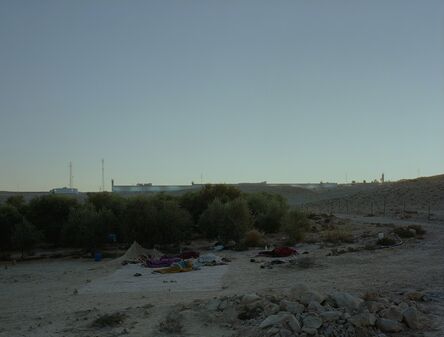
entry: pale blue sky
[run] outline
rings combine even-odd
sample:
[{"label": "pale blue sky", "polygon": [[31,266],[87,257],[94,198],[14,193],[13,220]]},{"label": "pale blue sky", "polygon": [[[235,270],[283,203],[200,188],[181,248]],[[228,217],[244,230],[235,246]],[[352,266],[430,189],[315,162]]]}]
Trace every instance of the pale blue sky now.
[{"label": "pale blue sky", "polygon": [[105,158],[107,189],[113,177],[118,185],[145,182],[168,184],[199,182],[202,172],[205,182],[237,182],[244,181],[299,182],[335,181],[373,179],[385,172],[387,179],[405,178],[444,173],[444,1],[373,0],[369,1],[321,1],[201,0],[154,1],[70,0],[38,1],[0,0],[0,190],[44,190],[68,185],[68,161],[74,162],[74,186],[82,190],[97,190],[101,184],[100,159]]}]

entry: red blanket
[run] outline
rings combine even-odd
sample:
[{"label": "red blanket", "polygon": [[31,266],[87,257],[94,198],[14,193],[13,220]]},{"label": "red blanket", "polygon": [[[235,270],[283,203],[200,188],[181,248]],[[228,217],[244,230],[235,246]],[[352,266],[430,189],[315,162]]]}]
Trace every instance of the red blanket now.
[{"label": "red blanket", "polygon": [[289,256],[298,254],[297,250],[291,247],[278,247],[270,251],[263,251],[259,253],[260,256],[277,257],[287,257]]}]

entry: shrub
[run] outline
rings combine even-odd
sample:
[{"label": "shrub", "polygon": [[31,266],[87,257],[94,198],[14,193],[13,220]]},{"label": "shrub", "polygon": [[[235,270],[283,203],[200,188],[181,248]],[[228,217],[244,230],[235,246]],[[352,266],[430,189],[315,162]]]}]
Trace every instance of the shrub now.
[{"label": "shrub", "polygon": [[23,218],[19,212],[16,208],[8,204],[0,206],[0,250],[4,251],[8,250],[12,248],[12,237],[14,230],[15,226],[23,221]]},{"label": "shrub", "polygon": [[40,232],[36,229],[34,225],[33,225],[24,219],[23,220],[15,224],[14,229],[11,240],[14,247],[21,250],[22,259],[24,256],[24,252],[32,248],[41,240],[42,236]]},{"label": "shrub", "polygon": [[126,209],[126,199],[119,195],[114,193],[106,192],[101,192],[99,193],[88,193],[88,203],[94,206],[97,211],[105,210],[109,210],[113,216],[108,219],[108,225],[110,233],[113,233],[117,235],[117,241],[121,243],[124,239],[124,232],[123,228],[124,224],[124,220]]},{"label": "shrub", "polygon": [[333,230],[326,231],[323,233],[323,237],[324,241],[332,243],[353,243],[354,239],[353,235],[351,231],[346,229],[335,229]]},{"label": "shrub", "polygon": [[216,239],[225,242],[232,240],[239,241],[248,229],[251,228],[252,222],[251,215],[245,200],[239,198],[232,201],[224,203],[218,199],[214,200],[204,212],[199,221],[199,227],[202,233],[209,239]]},{"label": "shrub", "polygon": [[26,210],[26,206],[27,206],[23,195],[15,195],[7,198],[6,203],[6,205],[9,205],[14,207],[23,215],[25,214]]},{"label": "shrub", "polygon": [[93,321],[92,326],[95,327],[100,328],[111,327],[115,327],[121,325],[126,318],[127,317],[125,314],[117,312],[117,313],[110,314],[106,314],[102,315]]},{"label": "shrub", "polygon": [[378,240],[378,245],[387,246],[392,246],[396,244],[396,241],[393,239],[388,237],[384,237],[384,238]]},{"label": "shrub", "polygon": [[394,229],[394,233],[398,235],[399,237],[404,238],[411,238],[415,236],[415,233],[408,228],[406,227],[398,227]]},{"label": "shrub", "polygon": [[248,205],[254,218],[254,226],[258,229],[268,233],[275,233],[281,228],[284,217],[288,210],[288,205],[285,199],[281,196],[276,194],[262,193],[254,193],[247,196]]},{"label": "shrub", "polygon": [[71,208],[79,207],[76,199],[67,196],[49,195],[39,197],[35,198],[30,201],[26,217],[37,229],[43,233],[45,241],[56,245],[60,243],[61,229],[68,219]]},{"label": "shrub", "polygon": [[105,243],[109,232],[109,228],[108,224],[112,222],[113,216],[112,212],[106,209],[98,211],[90,204],[85,205],[71,210],[68,220],[63,226],[61,233],[62,242],[65,246],[85,248],[91,251]]},{"label": "shrub", "polygon": [[410,225],[409,224],[408,229],[412,229],[415,230],[417,235],[423,235],[427,232],[426,231],[423,227],[424,226],[417,224],[419,225]]},{"label": "shrub", "polygon": [[315,259],[314,257],[306,256],[302,256],[297,259],[295,263],[301,268],[307,269],[315,266]]},{"label": "shrub", "polygon": [[213,184],[215,185],[207,184],[202,189],[197,192],[190,192],[183,195],[180,199],[180,205],[189,211],[192,216],[195,223],[198,223],[200,217],[203,213],[213,201],[217,199],[223,203],[231,201],[241,197],[241,191],[233,186],[222,184]]},{"label": "shrub", "polygon": [[246,246],[251,247],[258,247],[263,245],[264,243],[264,238],[262,233],[255,229],[254,229],[245,233],[244,240],[243,240]]},{"label": "shrub", "polygon": [[165,319],[159,323],[159,330],[162,332],[169,334],[181,334],[183,331],[183,327],[184,329],[183,322],[182,324],[183,317],[181,313],[176,311],[172,311],[167,314],[167,315]]},{"label": "shrub", "polygon": [[192,227],[191,217],[188,211],[180,207],[179,203],[175,199],[162,195],[158,195],[151,197],[134,197],[129,199],[127,203],[125,222],[125,234],[127,241],[131,241],[136,240],[142,244],[151,247],[155,244],[167,244],[178,243],[189,237]]},{"label": "shrub", "polygon": [[298,242],[303,240],[305,233],[309,230],[311,225],[309,220],[307,218],[304,213],[298,210],[294,209],[287,213],[283,220],[283,224],[282,229],[288,237],[289,243],[293,243]]}]

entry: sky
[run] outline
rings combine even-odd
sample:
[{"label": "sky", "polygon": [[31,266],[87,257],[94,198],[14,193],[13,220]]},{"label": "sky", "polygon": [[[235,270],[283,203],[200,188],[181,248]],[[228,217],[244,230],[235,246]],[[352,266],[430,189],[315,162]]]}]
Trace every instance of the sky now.
[{"label": "sky", "polygon": [[75,187],[83,191],[98,191],[101,185],[101,158],[105,160],[106,189],[110,190],[112,178],[117,185],[150,182],[156,184],[225,183],[269,181],[277,183],[366,180],[378,179],[383,171],[387,180],[444,174],[444,1],[378,0],[367,1],[335,0],[223,0],[157,0],[70,0],[0,0],[0,190],[41,191],[69,185],[68,163],[72,161]]}]

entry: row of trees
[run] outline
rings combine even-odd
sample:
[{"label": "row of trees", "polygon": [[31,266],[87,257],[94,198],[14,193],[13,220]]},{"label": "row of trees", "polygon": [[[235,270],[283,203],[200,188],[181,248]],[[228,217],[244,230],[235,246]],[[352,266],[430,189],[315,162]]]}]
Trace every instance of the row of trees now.
[{"label": "row of trees", "polygon": [[301,233],[307,229],[308,221],[302,213],[294,210],[290,211],[286,201],[283,197],[266,193],[244,194],[235,187],[226,185],[208,185],[197,192],[191,192],[179,197],[162,194],[151,196],[137,196],[125,198],[114,193],[90,193],[83,202],[67,196],[48,195],[34,198],[27,204],[21,196],[10,197],[0,208],[0,249],[4,251],[29,248],[39,242],[50,246],[79,247],[91,250],[107,242],[110,234],[114,234],[118,242],[131,242],[135,240],[149,247],[155,244],[170,244],[183,242],[198,236],[225,242],[232,240],[239,242],[247,230],[254,228],[262,232],[272,233],[284,230],[295,240],[301,239]]}]

